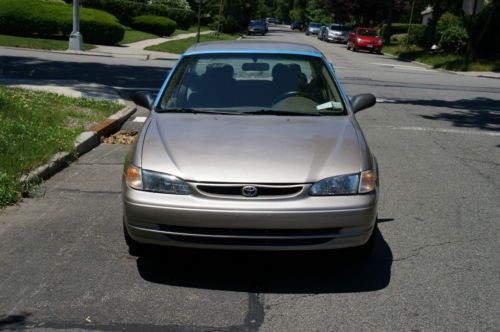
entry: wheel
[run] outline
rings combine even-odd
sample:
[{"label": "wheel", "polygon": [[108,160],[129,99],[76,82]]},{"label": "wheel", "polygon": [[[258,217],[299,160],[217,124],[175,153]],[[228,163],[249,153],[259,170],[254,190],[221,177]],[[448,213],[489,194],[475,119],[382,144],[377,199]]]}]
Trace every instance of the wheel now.
[{"label": "wheel", "polygon": [[123,224],[123,229],[125,241],[129,249],[129,254],[132,256],[142,256],[146,254],[149,248],[149,246],[138,242],[133,239],[132,238],[129,234],[126,227],[125,222]]},{"label": "wheel", "polygon": [[354,46],[356,45],[352,45],[351,50],[354,52],[358,51],[356,50],[358,49]]}]

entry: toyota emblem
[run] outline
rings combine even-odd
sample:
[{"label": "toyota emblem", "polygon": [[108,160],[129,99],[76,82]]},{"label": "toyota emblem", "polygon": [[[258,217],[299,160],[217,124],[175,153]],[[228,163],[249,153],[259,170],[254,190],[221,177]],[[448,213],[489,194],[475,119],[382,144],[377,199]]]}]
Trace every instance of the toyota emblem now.
[{"label": "toyota emblem", "polygon": [[254,186],[244,186],[242,189],[242,195],[246,197],[253,197],[257,196],[258,192],[257,188]]}]

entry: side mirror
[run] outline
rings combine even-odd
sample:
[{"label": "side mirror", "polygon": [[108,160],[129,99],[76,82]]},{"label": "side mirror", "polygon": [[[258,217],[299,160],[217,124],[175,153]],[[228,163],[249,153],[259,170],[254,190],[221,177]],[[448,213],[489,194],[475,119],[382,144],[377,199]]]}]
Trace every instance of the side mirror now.
[{"label": "side mirror", "polygon": [[364,109],[371,107],[376,104],[376,99],[374,95],[370,94],[362,94],[352,97],[351,102],[351,107],[354,113],[358,112]]},{"label": "side mirror", "polygon": [[148,110],[152,110],[154,102],[154,98],[152,94],[149,92],[141,91],[139,91],[132,94],[132,100],[139,106],[141,106],[147,108]]}]

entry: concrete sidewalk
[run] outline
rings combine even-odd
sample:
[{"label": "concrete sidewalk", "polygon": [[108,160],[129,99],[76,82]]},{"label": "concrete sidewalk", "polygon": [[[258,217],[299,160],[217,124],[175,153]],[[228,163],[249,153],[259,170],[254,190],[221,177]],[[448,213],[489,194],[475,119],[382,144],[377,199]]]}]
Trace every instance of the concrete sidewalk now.
[{"label": "concrete sidewalk", "polygon": [[[84,54],[117,57],[129,57],[138,58],[146,60],[176,60],[181,55],[172,53],[143,50],[147,47],[160,44],[165,42],[190,38],[195,37],[196,33],[179,34],[177,36],[148,39],[136,42],[119,46],[109,46],[99,45],[90,51],[83,52]],[[214,31],[204,31],[200,34],[208,34]],[[82,53],[81,51],[76,53]]]},{"label": "concrete sidewalk", "polygon": [[[147,47],[156,45],[169,41],[185,39],[189,38],[196,37],[197,33],[195,32],[193,33],[179,34],[179,35],[167,37],[163,37],[152,39],[148,39],[132,43],[126,44],[123,45],[127,47],[134,49],[138,49],[142,50],[146,48]],[[210,31],[204,31],[200,32],[201,35],[210,34],[216,32],[214,31],[208,30]]]}]

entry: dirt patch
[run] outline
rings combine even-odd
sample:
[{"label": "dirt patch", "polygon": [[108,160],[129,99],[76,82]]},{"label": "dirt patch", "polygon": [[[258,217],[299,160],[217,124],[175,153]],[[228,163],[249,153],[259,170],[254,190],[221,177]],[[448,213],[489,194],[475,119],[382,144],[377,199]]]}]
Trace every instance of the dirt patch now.
[{"label": "dirt patch", "polygon": [[121,130],[108,137],[103,137],[101,140],[102,143],[111,144],[124,144],[126,145],[133,144],[138,133],[137,131],[127,131]]}]

